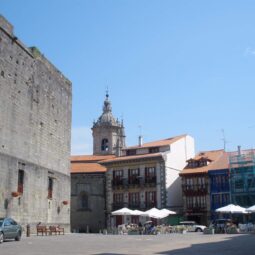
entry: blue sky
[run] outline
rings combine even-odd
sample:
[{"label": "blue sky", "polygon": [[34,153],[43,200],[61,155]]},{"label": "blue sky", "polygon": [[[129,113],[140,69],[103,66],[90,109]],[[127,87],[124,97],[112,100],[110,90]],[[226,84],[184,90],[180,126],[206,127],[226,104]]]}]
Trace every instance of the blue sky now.
[{"label": "blue sky", "polygon": [[37,46],[46,57],[73,82],[72,154],[89,154],[92,150],[91,126],[101,113],[106,88],[108,85],[114,115],[119,118],[123,117],[126,131],[128,145],[137,144],[140,124],[145,142],[166,138],[185,133],[195,137],[196,151],[219,149],[223,148],[222,129],[224,129],[227,142],[227,150],[235,150],[238,144],[245,148],[255,147],[255,122],[254,118],[255,100],[255,0],[216,0],[212,1],[196,0],[151,0],[100,0],[46,0],[42,1],[26,0],[0,0],[0,11],[14,26],[16,36],[28,46]]}]

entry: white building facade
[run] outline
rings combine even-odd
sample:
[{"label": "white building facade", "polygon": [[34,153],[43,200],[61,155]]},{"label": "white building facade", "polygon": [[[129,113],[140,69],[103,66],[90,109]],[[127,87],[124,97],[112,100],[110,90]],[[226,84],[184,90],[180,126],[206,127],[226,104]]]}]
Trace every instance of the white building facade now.
[{"label": "white building facade", "polygon": [[[145,210],[153,207],[162,208],[168,208],[177,211],[182,210],[182,197],[181,182],[179,174],[186,165],[186,161],[195,156],[194,139],[188,135],[182,135],[171,138],[130,147],[122,150],[122,156],[100,162],[107,168],[106,179],[106,209],[108,226],[122,224],[122,217],[111,217],[111,212],[118,209],[125,207],[133,209]],[[134,217],[131,221],[137,223],[138,218]]]}]

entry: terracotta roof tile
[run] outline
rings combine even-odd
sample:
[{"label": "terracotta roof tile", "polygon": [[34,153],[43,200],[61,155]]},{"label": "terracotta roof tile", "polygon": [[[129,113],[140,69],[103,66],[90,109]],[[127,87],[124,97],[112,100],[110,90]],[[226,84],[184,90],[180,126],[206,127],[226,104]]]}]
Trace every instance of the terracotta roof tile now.
[{"label": "terracotta roof tile", "polygon": [[103,164],[106,163],[112,163],[125,161],[129,160],[142,159],[149,158],[162,157],[162,153],[153,153],[149,154],[135,155],[129,156],[125,156],[117,157],[113,159],[110,159],[99,162]]},{"label": "terracotta roof tile", "polygon": [[228,153],[223,150],[217,150],[213,151],[207,151],[201,152],[194,157],[195,160],[197,160],[203,157],[204,158],[206,158],[212,162],[207,165],[202,167],[196,167],[194,168],[186,166],[182,172],[181,171],[180,175],[193,174],[195,174],[206,173],[211,170],[216,170],[227,169],[229,165],[228,154]]},{"label": "terracotta roof tile", "polygon": [[106,168],[103,166],[97,163],[71,163],[71,174],[78,173],[102,173],[106,172]]},{"label": "terracotta roof tile", "polygon": [[97,162],[102,160],[111,159],[117,157],[114,155],[74,155],[76,156],[71,156],[71,162],[77,161],[84,162]]},{"label": "terracotta roof tile", "polygon": [[178,136],[170,138],[165,139],[152,142],[146,143],[145,143],[141,146],[138,145],[125,148],[124,150],[135,149],[143,148],[154,147],[169,145],[177,141],[182,138],[186,137],[186,135],[181,135],[179,136]]}]

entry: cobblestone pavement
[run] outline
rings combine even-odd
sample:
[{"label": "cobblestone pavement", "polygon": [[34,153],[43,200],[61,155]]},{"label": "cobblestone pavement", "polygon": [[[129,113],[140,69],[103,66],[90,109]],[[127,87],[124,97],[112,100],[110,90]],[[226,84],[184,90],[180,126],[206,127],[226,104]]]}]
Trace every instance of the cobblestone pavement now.
[{"label": "cobblestone pavement", "polygon": [[150,236],[124,235],[111,235],[89,234],[67,234],[63,236],[39,236],[23,237],[20,242],[8,241],[0,245],[0,255],[48,255],[84,255],[91,254],[95,255],[144,254],[148,255],[151,254],[189,255],[255,255],[255,235],[226,235],[222,234],[214,235],[204,235],[201,233],[188,233],[186,234],[177,234]]}]

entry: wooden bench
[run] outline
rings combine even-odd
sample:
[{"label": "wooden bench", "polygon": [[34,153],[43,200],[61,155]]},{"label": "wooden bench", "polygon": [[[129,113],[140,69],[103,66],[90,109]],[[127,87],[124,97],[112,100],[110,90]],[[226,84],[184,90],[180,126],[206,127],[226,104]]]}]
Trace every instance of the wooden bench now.
[{"label": "wooden bench", "polygon": [[36,230],[37,228],[37,237],[40,233],[43,237],[44,234],[47,235],[48,231],[47,227],[45,226],[37,225]]},{"label": "wooden bench", "polygon": [[49,232],[52,236],[52,233],[55,233],[55,235],[59,234],[60,236],[61,232],[64,236],[64,228],[62,228],[58,226],[49,226]]}]

